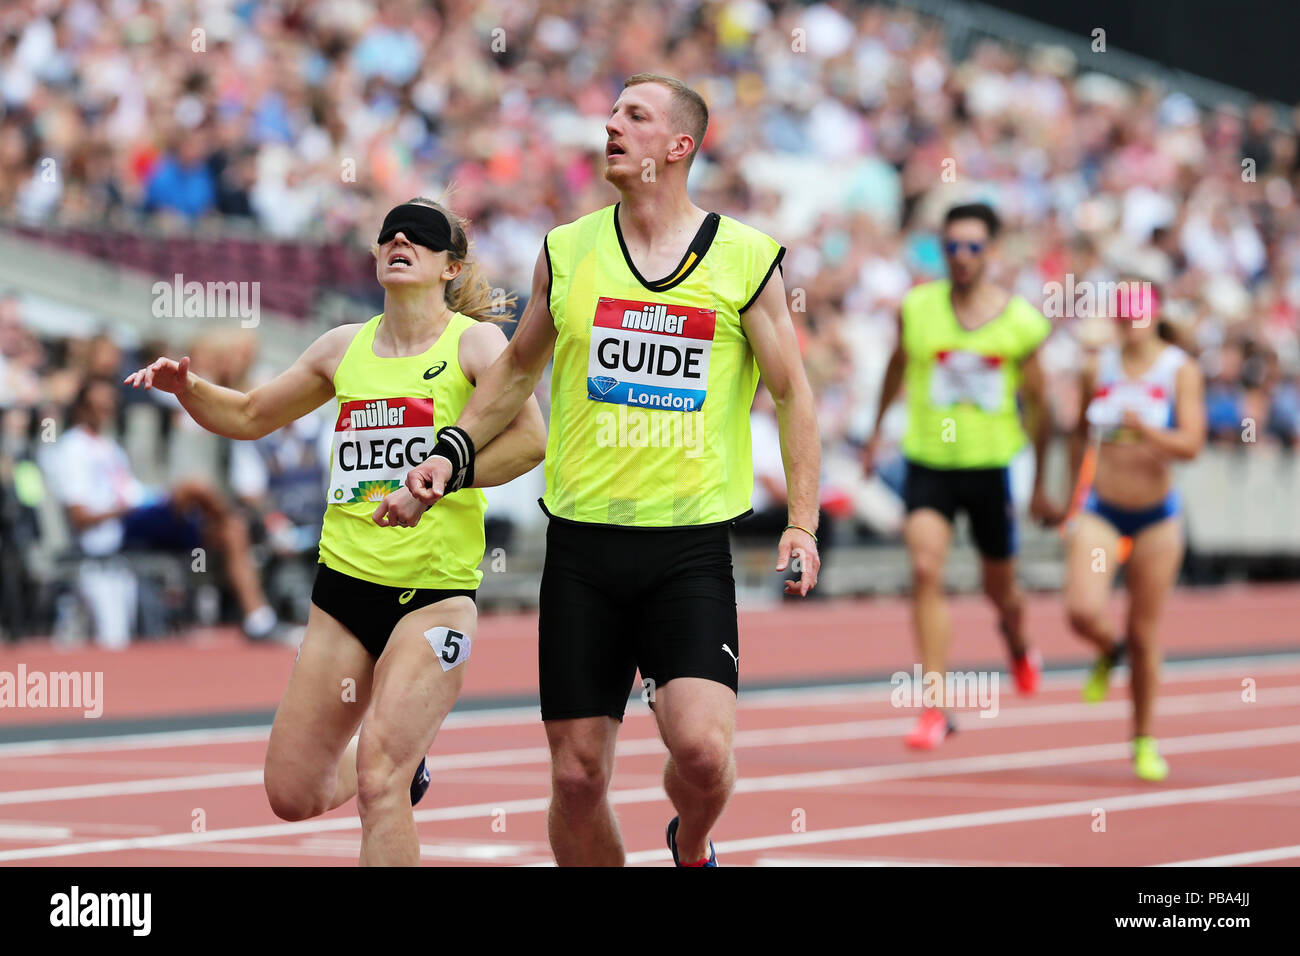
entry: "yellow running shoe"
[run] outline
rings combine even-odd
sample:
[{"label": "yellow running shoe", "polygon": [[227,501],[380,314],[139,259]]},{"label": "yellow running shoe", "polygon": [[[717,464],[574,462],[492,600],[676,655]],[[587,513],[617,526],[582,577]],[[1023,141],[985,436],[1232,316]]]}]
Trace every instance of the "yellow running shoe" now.
[{"label": "yellow running shoe", "polygon": [[1110,674],[1115,667],[1122,659],[1124,651],[1124,642],[1118,642],[1111,652],[1099,655],[1089,672],[1082,689],[1082,699],[1087,703],[1093,704],[1103,702],[1108,695]]},{"label": "yellow running shoe", "polygon": [[1169,770],[1167,762],[1159,755],[1156,740],[1149,736],[1140,736],[1133,739],[1134,769],[1136,776],[1143,780],[1157,782],[1164,780],[1168,776]]}]

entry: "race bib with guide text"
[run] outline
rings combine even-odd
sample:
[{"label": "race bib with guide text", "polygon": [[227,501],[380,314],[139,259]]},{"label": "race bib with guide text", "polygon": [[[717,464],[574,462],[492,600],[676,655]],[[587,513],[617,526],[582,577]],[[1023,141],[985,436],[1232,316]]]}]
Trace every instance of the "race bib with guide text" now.
[{"label": "race bib with guide text", "polygon": [[691,412],[700,410],[706,398],[709,362],[715,332],[716,310],[612,298],[600,297],[594,317],[589,351],[588,396],[591,400],[631,406]]}]

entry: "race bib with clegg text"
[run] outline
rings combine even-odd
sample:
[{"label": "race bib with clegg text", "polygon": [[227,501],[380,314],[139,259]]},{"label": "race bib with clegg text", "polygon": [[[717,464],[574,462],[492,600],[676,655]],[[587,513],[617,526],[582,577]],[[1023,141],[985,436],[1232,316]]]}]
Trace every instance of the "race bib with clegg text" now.
[{"label": "race bib with clegg text", "polygon": [[633,406],[683,411],[698,411],[706,398],[709,360],[715,332],[716,310],[612,298],[600,297],[593,322],[589,357],[588,398],[597,401]]},{"label": "race bib with clegg text", "polygon": [[342,403],[335,428],[330,484],[327,499],[331,505],[380,500],[404,485],[407,473],[426,458],[436,442],[433,398],[400,397],[349,401]]},{"label": "race bib with clegg text", "polygon": [[996,412],[1002,408],[1004,393],[1002,357],[959,350],[937,351],[931,379],[931,403],[937,407],[947,407],[959,404],[973,404],[987,412]]}]

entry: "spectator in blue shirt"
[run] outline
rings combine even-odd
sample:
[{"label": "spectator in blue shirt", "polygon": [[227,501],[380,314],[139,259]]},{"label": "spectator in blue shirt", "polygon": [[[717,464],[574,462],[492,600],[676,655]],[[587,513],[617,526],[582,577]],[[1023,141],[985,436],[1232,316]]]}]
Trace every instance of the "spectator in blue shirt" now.
[{"label": "spectator in blue shirt", "polygon": [[214,209],[217,194],[216,183],[206,158],[203,140],[195,131],[180,137],[175,148],[167,153],[154,169],[146,184],[145,211],[171,210],[194,220]]}]

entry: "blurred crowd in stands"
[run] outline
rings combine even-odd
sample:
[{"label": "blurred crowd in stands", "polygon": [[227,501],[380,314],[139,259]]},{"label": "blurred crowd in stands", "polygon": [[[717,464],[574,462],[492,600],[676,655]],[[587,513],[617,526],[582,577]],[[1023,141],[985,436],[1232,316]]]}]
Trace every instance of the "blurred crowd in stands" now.
[{"label": "blurred crowd in stands", "polygon": [[[818,404],[827,464],[827,509],[887,535],[896,526],[897,505],[859,477],[855,452],[872,420],[900,299],[913,284],[942,274],[936,225],[950,204],[980,199],[993,203],[1006,223],[996,277],[1042,308],[1048,284],[1140,277],[1158,284],[1170,332],[1203,364],[1213,437],[1239,445],[1247,419],[1257,441],[1296,447],[1300,425],[1300,108],[1204,106],[1175,90],[1126,83],[1107,74],[1104,53],[1085,63],[1063,48],[981,41],[955,63],[943,25],[899,6],[747,0],[440,0],[13,0],[0,8],[0,222],[54,229],[71,226],[179,235],[253,234],[309,243],[347,241],[364,249],[391,203],[456,184],[449,203],[470,220],[475,252],[496,282],[524,293],[545,231],[616,199],[602,177],[605,118],[627,75],[650,68],[679,76],[703,92],[712,122],[690,177],[694,202],[767,230],[789,248],[783,272]],[[0,397],[8,442],[63,414],[89,376],[121,376],[157,354],[191,353],[198,372],[230,384],[249,381],[254,359],[250,335],[146,343],[124,356],[110,330],[91,340],[50,340],[17,296],[0,300]],[[1068,430],[1079,412],[1075,378],[1082,350],[1105,338],[1108,323],[1053,314],[1056,330],[1043,352],[1057,426]],[[241,451],[212,479],[234,499],[255,499],[274,456]],[[780,507],[779,458],[772,458],[770,408],[755,409],[759,495],[768,507]],[[252,507],[255,540],[296,540],[263,504]],[[181,429],[174,407],[155,403],[159,429]],[[153,399],[127,395],[124,408]],[[896,438],[902,417],[885,420]]]}]

